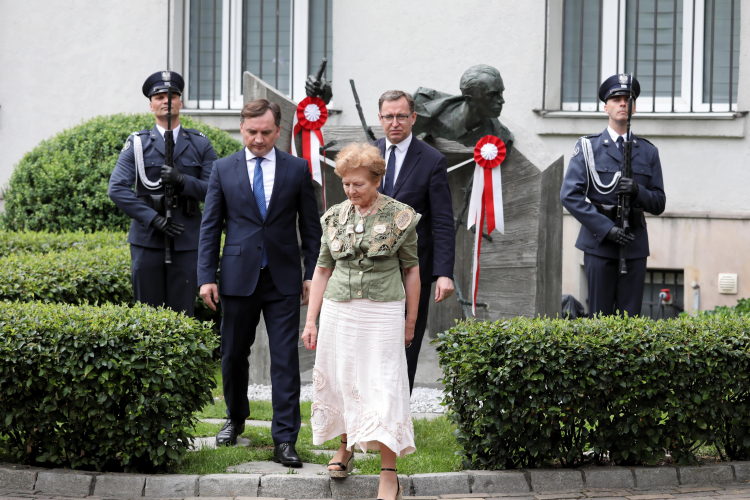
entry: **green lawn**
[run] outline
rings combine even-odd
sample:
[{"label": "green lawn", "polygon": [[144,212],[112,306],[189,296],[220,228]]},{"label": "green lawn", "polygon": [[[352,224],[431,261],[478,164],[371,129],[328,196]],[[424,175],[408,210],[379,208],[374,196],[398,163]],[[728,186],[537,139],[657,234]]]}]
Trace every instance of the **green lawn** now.
[{"label": "green lawn", "polygon": [[[417,452],[397,460],[397,467],[400,473],[408,474],[457,471],[461,469],[461,460],[455,453],[458,449],[453,434],[454,427],[444,416],[430,421],[422,419],[414,421]],[[169,473],[190,474],[203,474],[224,473],[227,467],[251,461],[271,460],[273,455],[273,444],[270,428],[247,426],[242,435],[252,441],[251,447],[238,446],[229,448],[208,449],[187,453],[180,464],[172,463],[169,469]],[[313,446],[312,441],[312,432],[309,425],[301,428],[298,438],[296,449],[303,461],[312,463],[325,464],[330,461],[329,455],[317,455],[310,451],[314,449],[336,450],[339,445],[338,439],[331,440],[320,446]],[[365,459],[355,461],[354,466],[363,474],[378,474],[380,469],[379,453],[373,453]],[[196,429],[198,435],[213,436],[221,426],[201,423]]]},{"label": "green lawn", "polygon": [[[457,471],[461,469],[461,459],[454,453],[459,450],[453,435],[454,427],[445,416],[430,421],[422,419],[414,421],[416,452],[396,461],[399,473],[407,474],[445,472]],[[273,444],[270,428],[246,426],[243,436],[251,440],[252,444],[248,447],[239,446],[230,448],[208,449],[187,453],[180,464],[172,463],[168,472],[186,474],[201,474],[224,473],[227,467],[251,461],[271,460],[273,455]],[[311,411],[311,402],[301,402],[302,422],[309,425],[302,425],[295,448],[304,462],[324,464],[330,462],[330,455],[317,455],[310,451],[314,449],[332,450],[331,456],[339,445],[338,439],[331,440],[320,446],[313,446],[312,441],[312,432],[309,426]],[[250,419],[270,421],[273,414],[270,401],[250,401]],[[366,459],[355,460],[355,467],[363,474],[380,474],[380,460],[379,453],[370,453]],[[214,418],[226,418],[226,406],[223,399],[217,399],[213,405],[209,404],[196,416],[201,419]],[[195,437],[208,437],[215,436],[222,426],[200,422],[195,429]],[[217,388],[213,392],[214,397],[222,398],[222,384],[220,368],[216,367]]]}]

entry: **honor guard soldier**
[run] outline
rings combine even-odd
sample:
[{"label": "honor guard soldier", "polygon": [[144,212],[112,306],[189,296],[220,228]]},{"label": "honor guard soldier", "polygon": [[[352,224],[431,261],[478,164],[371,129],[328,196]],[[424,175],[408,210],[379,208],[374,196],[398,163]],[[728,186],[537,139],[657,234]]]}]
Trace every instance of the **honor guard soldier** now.
[{"label": "honor guard soldier", "polygon": [[[584,252],[584,264],[588,285],[589,317],[598,314],[609,315],[626,312],[630,316],[639,315],[641,310],[649,245],[644,211],[657,216],[664,211],[666,200],[658,149],[648,141],[631,133],[632,179],[622,175],[623,149],[627,149],[629,119],[628,100],[632,95],[632,111],[635,112],[635,101],[641,91],[638,81],[630,75],[614,75],[604,81],[599,90],[599,99],[605,103],[604,110],[609,115],[609,126],[601,133],[583,137],[576,143],[563,183],[560,196],[562,204],[582,225],[575,247]],[[622,196],[629,196],[630,206],[629,229],[624,229],[618,204]],[[622,265],[620,261],[620,248],[624,245],[626,249]]]},{"label": "honor guard soldier", "polygon": [[[115,204],[132,219],[128,240],[131,252],[131,276],[135,300],[154,306],[165,306],[193,317],[197,290],[197,264],[199,233],[202,216],[199,203],[204,201],[213,164],[217,156],[208,138],[197,130],[181,128],[179,112],[182,107],[181,95],[184,87],[184,79],[177,72],[163,71],[152,74],[145,82],[141,91],[150,100],[150,110],[155,114],[155,128],[135,132],[129,136],[121,152],[109,182],[109,195]],[[173,167],[165,164],[165,131],[171,126],[174,142]],[[175,193],[169,219],[165,205],[165,187],[167,183]],[[170,110],[168,97],[170,89],[172,97]],[[170,258],[165,259],[165,254],[171,254]]]}]

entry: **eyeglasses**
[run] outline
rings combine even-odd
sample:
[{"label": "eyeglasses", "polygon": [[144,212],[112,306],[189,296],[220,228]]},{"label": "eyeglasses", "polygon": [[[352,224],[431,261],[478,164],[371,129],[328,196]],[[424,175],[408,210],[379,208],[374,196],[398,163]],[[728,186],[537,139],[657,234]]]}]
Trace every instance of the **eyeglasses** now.
[{"label": "eyeglasses", "polygon": [[393,120],[396,119],[398,123],[406,123],[407,119],[411,117],[411,113],[410,115],[382,115],[380,116],[381,120],[382,120],[387,123],[392,123]]}]

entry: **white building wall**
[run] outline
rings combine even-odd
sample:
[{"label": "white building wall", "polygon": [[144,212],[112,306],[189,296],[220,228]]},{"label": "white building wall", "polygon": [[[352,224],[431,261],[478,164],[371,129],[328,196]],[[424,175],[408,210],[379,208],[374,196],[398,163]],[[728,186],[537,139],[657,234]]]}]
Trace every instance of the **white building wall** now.
[{"label": "white building wall", "polygon": [[6,185],[15,164],[42,140],[95,116],[117,113],[132,113],[148,111],[148,102],[140,90],[146,76],[166,67],[166,34],[167,0],[108,2],[93,0],[24,0],[20,1],[0,1],[0,152],[0,187]]},{"label": "white building wall", "polygon": [[[506,105],[502,117],[540,136],[553,152],[564,155],[567,163],[577,137],[605,129],[607,117],[545,118],[533,111],[543,106],[545,0],[472,0],[381,0],[377,2],[335,0],[333,11],[333,106],[343,112],[328,119],[332,125],[359,125],[348,79],[355,80],[368,123],[377,128],[377,99],[385,89],[400,89],[412,92],[421,86],[457,94],[460,75],[473,64],[484,63],[497,67],[504,76]],[[26,0],[22,2],[0,1],[0,152],[0,186],[5,185],[15,164],[40,141],[92,117],[111,113],[148,111],[148,104],[139,89],[148,74],[166,67],[166,42],[167,0],[134,0],[123,2]],[[689,249],[705,236],[705,223],[687,223],[697,217],[720,217],[721,223],[712,225],[710,246],[702,245],[700,252],[655,248],[648,266],[684,269],[702,278],[703,307],[732,302],[737,297],[717,296],[714,272],[739,272],[741,293],[750,294],[750,277],[744,273],[745,239],[737,237],[750,219],[750,151],[746,116],[699,120],[691,116],[653,119],[637,112],[634,121],[634,132],[651,140],[660,150],[671,223],[651,223],[652,245],[676,241]],[[580,279],[580,252],[574,249],[576,223],[565,219],[563,292],[583,297],[585,285]],[[743,17],[741,34],[738,110],[750,110],[750,0],[741,0]],[[174,69],[180,71],[184,46],[173,45]],[[234,119],[200,114],[200,119],[236,125]],[[552,13],[560,0],[548,0]],[[179,7],[183,0],[172,0],[173,11]],[[551,39],[550,51],[560,50]],[[173,31],[175,41],[182,38]]]}]

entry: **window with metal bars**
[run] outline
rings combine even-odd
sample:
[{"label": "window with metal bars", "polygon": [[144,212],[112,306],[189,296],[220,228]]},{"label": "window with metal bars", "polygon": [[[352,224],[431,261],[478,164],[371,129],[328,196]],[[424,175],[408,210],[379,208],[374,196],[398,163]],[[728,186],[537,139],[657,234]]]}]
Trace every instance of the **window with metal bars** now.
[{"label": "window with metal bars", "polygon": [[328,80],[333,73],[332,48],[332,14],[333,0],[309,0],[309,30],[308,34],[309,42],[308,48],[309,52],[308,59],[308,75],[315,75],[323,58],[327,58],[328,62],[323,76]]},{"label": "window with metal bars", "polygon": [[[329,58],[325,77],[332,75],[332,0],[185,0],[183,15],[186,53],[183,58],[184,70],[187,85],[185,103],[188,108],[201,109],[237,109],[242,107],[242,73],[249,71],[284,94],[291,95],[294,88],[302,88],[306,73],[314,75],[323,56]],[[296,75],[294,71],[295,49],[302,60]]]},{"label": "window with metal bars", "polygon": [[561,81],[562,109],[570,111],[599,111],[604,107],[597,97],[600,82],[615,73],[632,73],[642,86],[638,104],[638,112],[681,112],[736,111],[739,56],[740,0],[563,0]]}]

